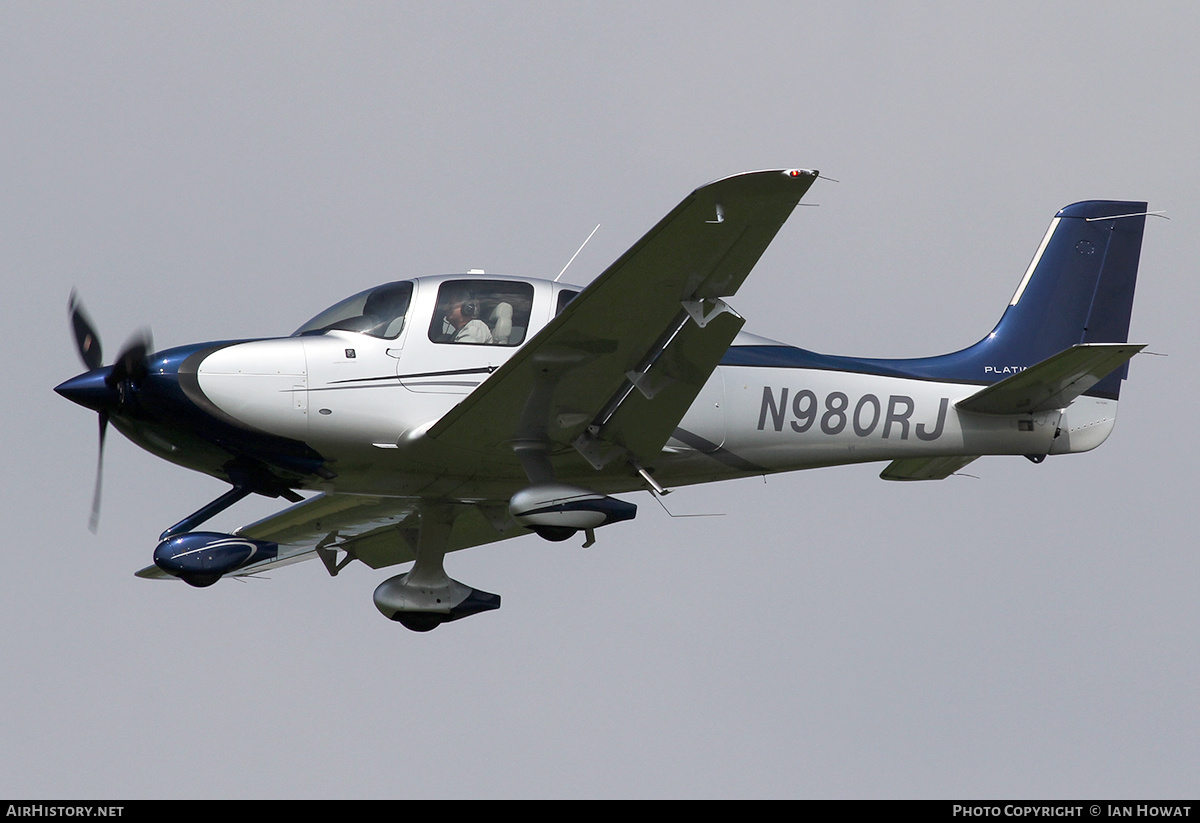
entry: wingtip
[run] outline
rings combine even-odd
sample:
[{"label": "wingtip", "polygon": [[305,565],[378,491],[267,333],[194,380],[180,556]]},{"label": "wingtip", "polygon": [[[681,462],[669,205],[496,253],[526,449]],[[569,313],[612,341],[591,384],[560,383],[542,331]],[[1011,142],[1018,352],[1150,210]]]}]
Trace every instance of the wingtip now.
[{"label": "wingtip", "polygon": [[696,191],[721,191],[731,193],[751,194],[757,196],[775,196],[794,197],[799,188],[801,197],[815,181],[819,175],[818,170],[798,168],[777,168],[742,172],[717,179],[701,187]]}]

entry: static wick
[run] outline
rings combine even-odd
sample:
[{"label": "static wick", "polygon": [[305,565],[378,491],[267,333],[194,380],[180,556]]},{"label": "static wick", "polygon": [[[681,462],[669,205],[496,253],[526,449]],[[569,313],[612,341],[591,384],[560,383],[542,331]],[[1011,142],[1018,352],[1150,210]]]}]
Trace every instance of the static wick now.
[{"label": "static wick", "polygon": [[650,495],[670,517],[675,518],[708,517],[725,516],[725,513],[707,513],[685,514],[675,514],[670,511],[661,500],[660,496],[656,494]]}]

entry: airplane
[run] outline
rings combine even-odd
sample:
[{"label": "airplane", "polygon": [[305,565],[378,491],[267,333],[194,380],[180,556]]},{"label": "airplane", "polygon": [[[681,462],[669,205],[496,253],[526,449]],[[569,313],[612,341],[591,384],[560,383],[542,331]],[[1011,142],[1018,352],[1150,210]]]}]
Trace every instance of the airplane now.
[{"label": "airplane", "polygon": [[[94,326],[73,292],[69,311],[76,344],[87,371],[57,386],[57,393],[98,413],[100,446],[92,524],[98,512],[105,434],[109,424],[152,455],[226,481],[231,489],[164,531],[142,579],[179,579],[198,588],[316,557],[333,577],[355,559],[376,570],[412,562],[412,567],[378,585],[373,602],[383,615],[417,632],[499,607],[501,598],[451,579],[443,567],[446,553],[532,533],[557,542],[582,534],[590,547],[596,529],[635,518],[638,506],[613,495],[647,491],[659,497],[680,486],[826,466],[886,460],[881,478],[900,482],[944,479],[983,455],[1023,455],[1032,461],[1094,449],[1111,433],[1128,361],[1145,346],[1127,341],[1147,204],[1093,199],[1058,210],[996,327],[975,345],[941,356],[890,360],[824,355],[744,332],[744,320],[728,303],[819,174],[807,169],[778,169],[727,176],[694,191],[587,287],[479,271],[395,281],[360,292],[319,313],[289,337],[211,342],[153,351],[148,335],[136,337],[106,366]],[[294,505],[227,534],[200,530],[205,521],[251,494],[283,498]]]}]

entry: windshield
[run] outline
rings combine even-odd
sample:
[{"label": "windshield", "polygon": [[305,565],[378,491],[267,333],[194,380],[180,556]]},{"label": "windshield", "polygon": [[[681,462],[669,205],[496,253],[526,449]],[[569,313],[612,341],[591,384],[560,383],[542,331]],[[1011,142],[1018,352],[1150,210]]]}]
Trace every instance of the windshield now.
[{"label": "windshield", "polygon": [[363,333],[382,338],[395,339],[403,329],[414,286],[410,280],[386,284],[357,294],[338,303],[322,312],[299,328],[292,336],[314,335],[333,330],[343,330]]}]

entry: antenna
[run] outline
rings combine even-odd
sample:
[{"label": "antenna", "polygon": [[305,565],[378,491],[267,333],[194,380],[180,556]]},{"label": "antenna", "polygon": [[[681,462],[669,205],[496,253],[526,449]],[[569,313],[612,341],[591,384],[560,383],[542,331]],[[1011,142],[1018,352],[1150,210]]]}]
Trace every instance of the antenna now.
[{"label": "antenna", "polygon": [[569,259],[567,263],[555,278],[553,282],[557,282],[562,275],[590,240],[591,238],[600,227],[599,223],[592,231],[581,245],[574,255]]}]

